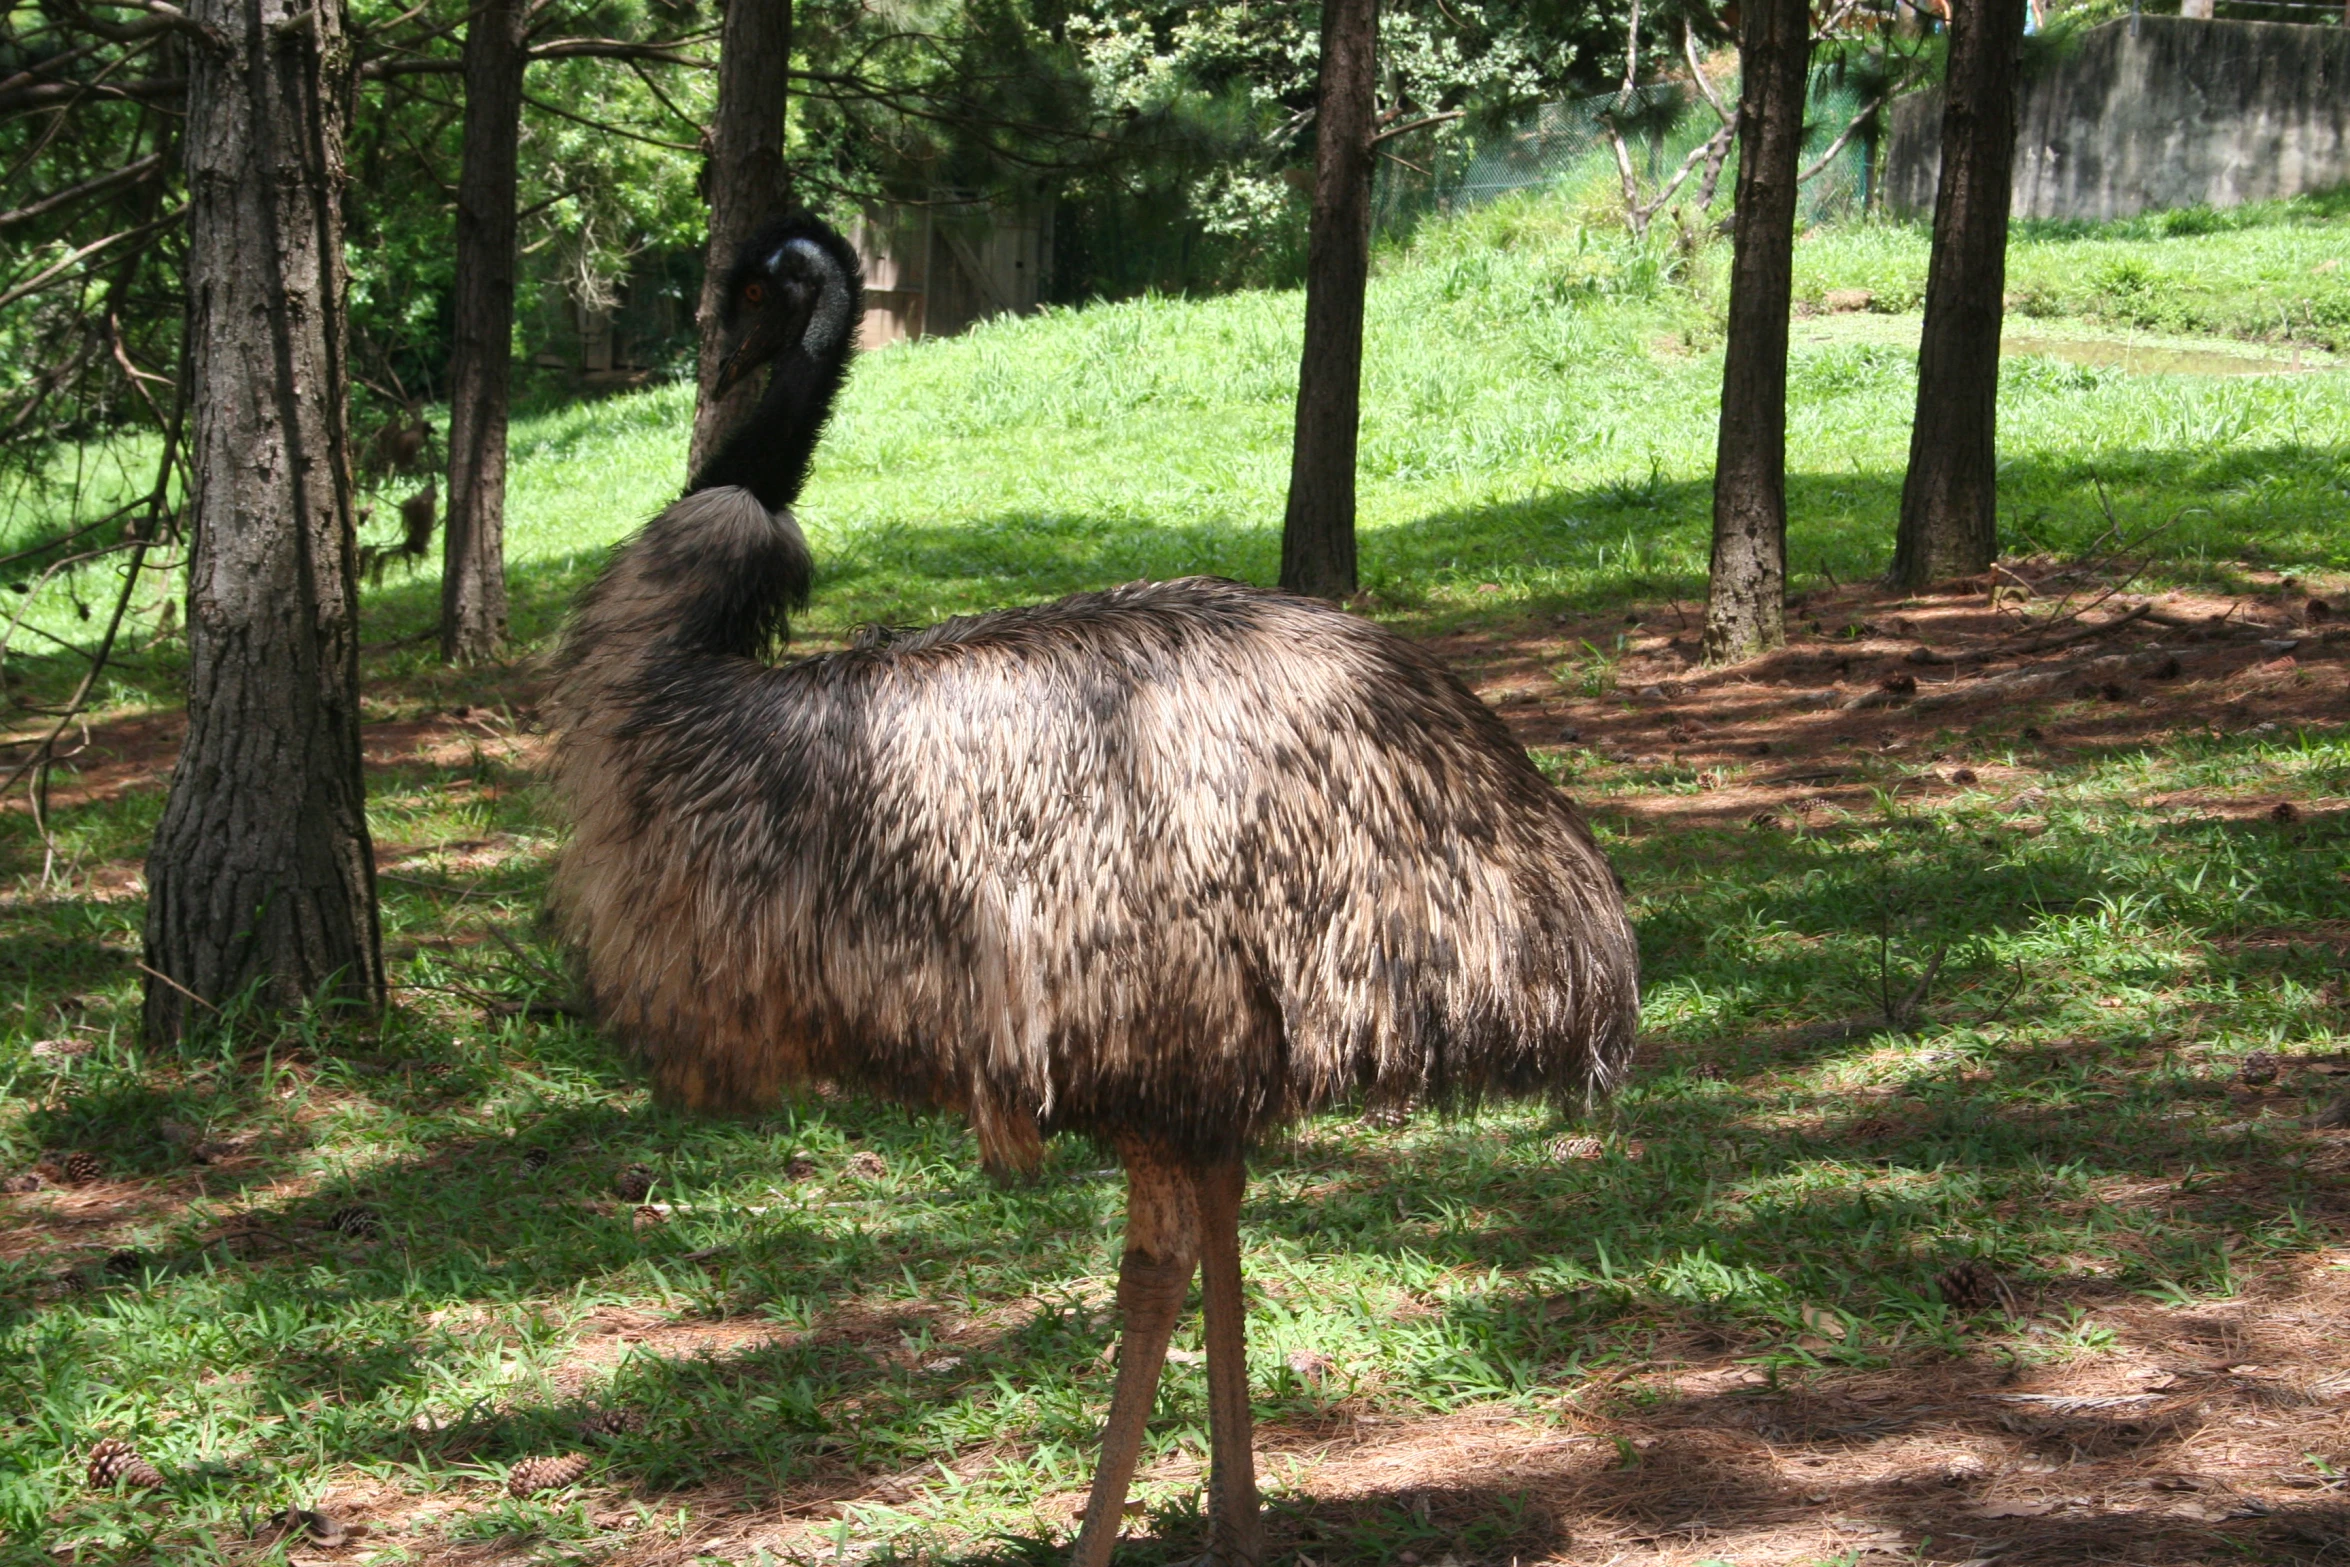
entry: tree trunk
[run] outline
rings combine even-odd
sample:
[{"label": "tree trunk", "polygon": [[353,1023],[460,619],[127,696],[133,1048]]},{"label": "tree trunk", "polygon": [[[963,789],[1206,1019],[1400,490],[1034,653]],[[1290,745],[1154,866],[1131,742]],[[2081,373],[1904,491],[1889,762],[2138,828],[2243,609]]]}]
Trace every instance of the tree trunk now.
[{"label": "tree trunk", "polygon": [[1946,81],[1941,160],[1919,362],[1918,395],[1891,577],[1897,586],[1914,591],[1934,581],[1988,570],[1996,554],[1996,413],[2006,249],[2017,122],[2023,0],[1953,0]]},{"label": "tree trunk", "polygon": [[503,513],[515,276],[517,160],[525,65],[524,7],[519,0],[474,0],[463,50],[464,90],[463,160],[457,199],[453,352],[450,373],[450,457],[442,587],[441,652],[449,661],[488,658],[496,653],[506,633],[507,603],[503,567]]},{"label": "tree trunk", "polygon": [[1292,473],[1285,517],[1280,585],[1294,592],[1337,601],[1353,594],[1357,584],[1355,504],[1364,308],[1368,273],[1373,120],[1377,43],[1377,0],[1324,0],[1319,61],[1315,182],[1309,232],[1306,314],[1294,433]]},{"label": "tree trunk", "polygon": [[1749,0],[1741,15],[1741,70],[1733,264],[1714,494],[1713,537],[1704,651],[1708,662],[1732,662],[1784,644],[1785,538],[1785,399],[1793,240],[1810,39],[1807,0]]},{"label": "tree trunk", "polygon": [[761,223],[790,210],[790,180],[781,157],[793,20],[792,0],[733,0],[726,5],[720,52],[718,94],[706,173],[706,196],[712,209],[704,278],[697,315],[700,342],[697,402],[688,469],[696,472],[758,399],[760,377],[748,378],[722,399],[712,397],[721,362],[720,323],[724,278],[742,245]]},{"label": "tree trunk", "polygon": [[147,867],[146,965],[164,977],[146,988],[145,1028],[159,1042],[180,1036],[199,1004],[215,1007],[255,983],[265,1003],[282,1006],[323,994],[378,1006],[384,983],[360,756],[354,526],[347,433],[340,192],[350,47],[340,0],[192,0],[187,14],[220,35],[221,48],[191,48],[186,139],[193,546],[188,578],[189,725]]}]

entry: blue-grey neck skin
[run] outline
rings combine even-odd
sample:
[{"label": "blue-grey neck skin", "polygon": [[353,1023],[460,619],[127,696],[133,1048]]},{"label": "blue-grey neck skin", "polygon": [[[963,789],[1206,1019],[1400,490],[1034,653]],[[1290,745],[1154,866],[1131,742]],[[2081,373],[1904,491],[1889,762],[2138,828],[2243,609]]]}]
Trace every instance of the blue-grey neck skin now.
[{"label": "blue-grey neck skin", "polygon": [[723,486],[747,488],[773,513],[792,505],[803,488],[813,456],[853,353],[863,294],[854,253],[839,236],[807,219],[787,224],[758,236],[735,272],[744,279],[761,272],[820,278],[817,297],[800,343],[777,357],[766,390],[753,412],[694,476],[687,493]]}]

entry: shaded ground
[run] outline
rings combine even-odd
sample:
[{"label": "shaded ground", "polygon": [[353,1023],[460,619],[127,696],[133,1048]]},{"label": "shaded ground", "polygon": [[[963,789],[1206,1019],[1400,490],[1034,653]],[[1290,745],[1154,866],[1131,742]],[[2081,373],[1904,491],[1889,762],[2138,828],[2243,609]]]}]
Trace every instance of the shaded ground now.
[{"label": "shaded ground", "polygon": [[[1280,1553],[1306,1564],[2167,1563],[2332,1560],[2349,1553],[2350,1132],[2306,1124],[2350,1080],[2343,896],[2350,643],[2329,616],[2339,586],[2242,569],[2239,594],[2143,597],[2045,561],[2015,561],[1986,583],[1907,600],[1847,587],[1805,597],[1788,650],[1726,673],[1696,667],[1697,605],[1448,632],[1437,643],[1600,824],[1640,910],[1652,1016],[1634,1088],[1589,1123],[1524,1111],[1390,1129],[1327,1117],[1260,1161],[1249,1209],[1262,1458]],[[365,734],[403,1013],[378,1032],[249,1043],[235,1061],[144,1062],[122,1045],[140,841],[178,730],[161,716],[96,725],[51,799],[71,828],[49,887],[20,820],[0,920],[0,968],[37,1043],[10,1067],[11,1145],[45,1187],[0,1199],[0,1321],[42,1368],[5,1385],[39,1402],[11,1441],[26,1560],[197,1560],[196,1519],[231,1560],[469,1563],[1043,1558],[1081,1505],[1090,1429],[1106,1399],[1112,1185],[1074,1148],[1020,1192],[980,1183],[958,1127],[819,1099],[747,1128],[703,1128],[660,1116],[583,1030],[517,1004],[560,997],[527,926],[550,838],[532,795],[533,686],[521,667],[503,677],[377,682]],[[1128,1550],[1139,1565],[1199,1552],[1199,1376],[1187,1349],[1159,1420]],[[171,1480],[147,1499],[83,1492],[77,1470],[96,1431],[134,1434]],[[574,1449],[597,1459],[584,1481],[522,1501],[501,1489],[515,1462]],[[340,1526],[332,1546],[268,1523],[290,1501]],[[1937,1281],[1970,1256],[1986,1262],[1992,1295],[1969,1303]],[[634,1409],[643,1427],[586,1442],[577,1421],[599,1406]],[[658,1178],[649,1205],[608,1193],[616,1170],[642,1160]],[[2165,863],[2197,871],[2192,894],[2156,886]],[[62,1185],[70,1151],[95,1157],[97,1178]],[[1907,1029],[1881,1014],[1916,987]]]}]

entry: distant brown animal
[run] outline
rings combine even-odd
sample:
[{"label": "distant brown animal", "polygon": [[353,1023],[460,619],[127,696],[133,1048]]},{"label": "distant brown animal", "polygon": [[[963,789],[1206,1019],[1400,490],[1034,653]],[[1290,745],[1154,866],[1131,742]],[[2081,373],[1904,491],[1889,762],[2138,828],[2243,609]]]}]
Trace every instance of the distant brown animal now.
[{"label": "distant brown animal", "polygon": [[760,407],[669,508],[626,545],[580,603],[556,664],[554,773],[573,823],[554,897],[600,1016],[644,1054],[663,1093],[692,1107],[751,1110],[793,1084],[832,1080],[968,1116],[990,1166],[1031,1166],[1053,1132],[1085,1133],[1117,1149],[1129,1179],[1117,1381],[1075,1563],[1103,1567],[1115,1542],[1163,1358],[1194,1269],[1204,1271],[1214,1557],[1231,1567],[1264,1562],[1253,1466],[1237,1222],[1249,1145],[1286,1122],[1357,1094],[1378,1105],[1537,1094],[1578,1101],[1620,1077],[1634,1038],[1637,957],[1616,881],[1587,828],[1486,707],[1425,650],[1325,604],[1209,578],[1137,585],[966,619],[779,666],[767,658],[811,586],[812,560],[790,510],[851,353],[861,294],[854,251],[804,214],[754,236],[728,277],[726,386],[774,362]]},{"label": "distant brown animal", "polygon": [[380,585],[385,566],[393,559],[420,560],[428,553],[437,521],[437,481],[428,481],[425,487],[399,502],[402,531],[401,542],[389,547],[366,545],[360,550],[360,566],[372,584]]},{"label": "distant brown animal", "polygon": [[373,439],[375,466],[378,472],[390,474],[415,472],[424,462],[434,431],[431,424],[409,413],[404,413],[387,421],[379,427]]},{"label": "distant brown animal", "polygon": [[400,503],[403,537],[398,549],[403,556],[420,559],[427,551],[437,520],[437,481],[428,481],[425,487]]}]

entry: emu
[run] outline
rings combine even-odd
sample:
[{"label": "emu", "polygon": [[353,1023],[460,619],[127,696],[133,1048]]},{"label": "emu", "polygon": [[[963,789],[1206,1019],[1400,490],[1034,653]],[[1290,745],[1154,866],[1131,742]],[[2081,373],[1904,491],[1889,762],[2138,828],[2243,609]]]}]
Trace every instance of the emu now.
[{"label": "emu", "polygon": [[1119,1362],[1075,1567],[1108,1563],[1167,1347],[1195,1269],[1201,1273],[1211,1403],[1211,1551],[1226,1567],[1261,1567],[1264,1551],[1253,1466],[1237,1220],[1249,1146],[1286,1122],[1356,1094],[1376,1105],[1605,1092],[1628,1059],[1636,1007],[1636,952],[1616,880],[1585,825],[1476,696],[1422,649],[1329,605],[1217,579],[1142,583],[974,617],[785,663],[771,657],[811,587],[812,558],[790,511],[853,349],[862,289],[854,251],[802,213],[756,234],[728,276],[722,386],[773,365],[762,401],[675,501],[620,550],[579,603],[556,662],[554,775],[573,822],[553,898],[599,1016],[646,1058],[658,1090],[691,1108],[749,1110],[798,1082],[833,1081],[968,1117],[990,1168],[1032,1167],[1051,1134],[1080,1133],[1114,1148],[1129,1178]]}]

